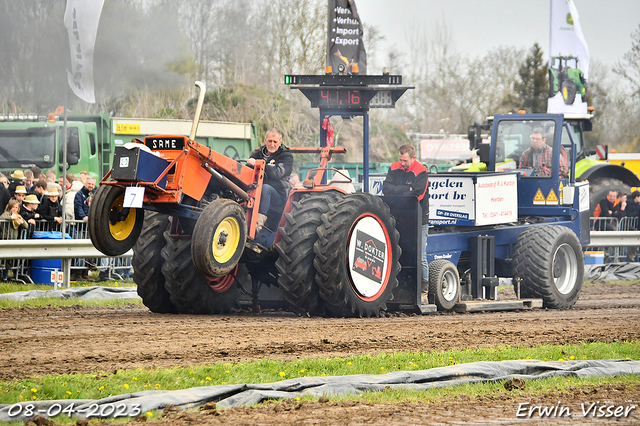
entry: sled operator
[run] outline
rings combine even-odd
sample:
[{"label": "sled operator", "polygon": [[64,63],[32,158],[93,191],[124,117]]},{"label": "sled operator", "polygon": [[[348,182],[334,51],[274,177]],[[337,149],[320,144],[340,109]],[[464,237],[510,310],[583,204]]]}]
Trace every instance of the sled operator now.
[{"label": "sled operator", "polygon": [[383,195],[415,196],[418,200],[422,209],[422,255],[421,259],[422,267],[422,287],[423,303],[427,303],[425,296],[428,291],[429,270],[426,255],[426,249],[428,232],[429,212],[428,177],[428,173],[426,167],[416,160],[415,149],[412,145],[406,144],[399,147],[399,161],[392,164],[383,183]]}]

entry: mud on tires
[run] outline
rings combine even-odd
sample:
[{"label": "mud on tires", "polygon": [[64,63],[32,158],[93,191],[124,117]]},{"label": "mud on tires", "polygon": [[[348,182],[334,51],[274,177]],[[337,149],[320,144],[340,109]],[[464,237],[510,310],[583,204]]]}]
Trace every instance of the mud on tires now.
[{"label": "mud on tires", "polygon": [[284,299],[293,311],[299,313],[307,312],[313,315],[323,314],[324,304],[319,295],[318,286],[315,281],[316,270],[314,264],[315,255],[314,245],[318,237],[316,230],[322,222],[321,216],[329,210],[329,205],[335,202],[341,194],[331,191],[320,193],[312,193],[293,203],[291,213],[284,213],[285,221],[283,226],[279,228],[281,238],[275,247],[279,255],[275,265],[279,273],[278,284],[282,290]]},{"label": "mud on tires", "polygon": [[516,243],[512,263],[512,269],[515,277],[522,277],[521,296],[528,298],[542,298],[546,308],[567,309],[573,306],[577,300],[581,292],[584,276],[584,260],[580,243],[576,236],[569,228],[563,226],[543,225],[529,228],[522,233]]},{"label": "mud on tires", "polygon": [[322,224],[317,228],[318,239],[314,246],[316,277],[320,295],[326,306],[335,316],[355,317],[366,317],[379,316],[381,311],[386,310],[386,305],[393,297],[393,290],[398,286],[397,275],[400,270],[399,260],[401,253],[399,242],[399,233],[395,227],[395,219],[391,216],[389,208],[380,198],[366,193],[356,193],[344,196],[330,207],[328,212],[322,215]]},{"label": "mud on tires", "polygon": [[165,280],[165,287],[170,295],[170,300],[177,308],[180,313],[193,314],[218,314],[229,313],[233,309],[238,308],[239,288],[234,284],[218,292],[212,289],[203,275],[195,268],[191,256],[191,238],[187,236],[171,236],[168,232],[164,232],[165,246],[162,250],[162,258],[164,262],[162,269]]},{"label": "mud on tires", "polygon": [[133,279],[137,286],[137,293],[142,299],[145,306],[155,313],[177,313],[177,309],[170,299],[170,294],[165,288],[165,280],[162,270],[163,260],[161,256],[161,252],[165,244],[164,235],[170,224],[170,216],[148,210],[145,215],[145,219],[141,233],[133,248],[134,255],[132,259],[133,273]]}]

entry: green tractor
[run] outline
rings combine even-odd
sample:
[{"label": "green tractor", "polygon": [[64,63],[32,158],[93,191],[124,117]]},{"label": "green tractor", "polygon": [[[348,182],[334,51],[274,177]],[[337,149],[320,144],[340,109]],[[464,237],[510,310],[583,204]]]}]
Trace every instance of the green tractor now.
[{"label": "green tractor", "polygon": [[[561,92],[564,103],[567,105],[573,104],[577,93],[581,95],[582,102],[586,102],[586,80],[582,71],[578,67],[578,57],[570,56],[552,56],[550,60],[549,69],[549,98],[554,97],[556,93]],[[570,66],[573,62],[573,67]]]}]

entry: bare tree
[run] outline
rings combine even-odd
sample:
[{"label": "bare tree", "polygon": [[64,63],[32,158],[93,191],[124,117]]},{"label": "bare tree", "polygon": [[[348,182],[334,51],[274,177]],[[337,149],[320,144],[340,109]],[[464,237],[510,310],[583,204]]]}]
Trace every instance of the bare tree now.
[{"label": "bare tree", "polygon": [[631,50],[625,53],[622,60],[618,61],[614,68],[615,73],[625,78],[631,86],[632,92],[632,96],[639,97],[640,99],[640,24],[637,29],[632,34],[632,45]]}]

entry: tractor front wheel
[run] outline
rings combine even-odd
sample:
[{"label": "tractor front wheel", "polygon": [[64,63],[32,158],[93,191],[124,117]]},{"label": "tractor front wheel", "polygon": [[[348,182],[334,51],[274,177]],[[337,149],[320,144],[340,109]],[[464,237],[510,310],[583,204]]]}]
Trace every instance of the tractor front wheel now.
[{"label": "tractor front wheel", "polygon": [[324,301],[326,307],[336,316],[355,317],[366,317],[379,316],[380,312],[387,309],[386,303],[393,299],[393,291],[398,286],[397,275],[400,270],[399,260],[401,253],[395,219],[390,213],[390,209],[380,198],[367,193],[354,193],[343,197],[329,207],[329,211],[322,215],[322,224],[317,228],[318,239],[314,246],[316,277],[320,295]]},{"label": "tractor front wheel", "polygon": [[571,105],[574,103],[577,90],[577,85],[573,81],[565,79],[561,84],[561,91],[564,102],[567,105]]},{"label": "tractor front wheel", "polygon": [[88,226],[91,240],[94,246],[103,253],[109,256],[119,256],[126,252],[133,247],[139,236],[143,226],[144,216],[144,209],[132,208],[124,208],[124,201],[125,189],[103,184],[98,189],[90,206]]},{"label": "tractor front wheel", "polygon": [[521,234],[516,243],[512,260],[512,269],[515,277],[522,277],[521,293],[523,297],[542,298],[546,308],[565,309],[573,307],[581,292],[584,275],[584,260],[580,243],[575,234],[567,227],[556,225],[543,225],[527,229]]},{"label": "tractor front wheel", "polygon": [[224,199],[216,199],[207,206],[198,219],[193,231],[192,256],[194,265],[203,275],[216,277],[225,276],[234,270],[242,255],[247,237],[247,223],[245,213],[241,206],[232,200]]}]

